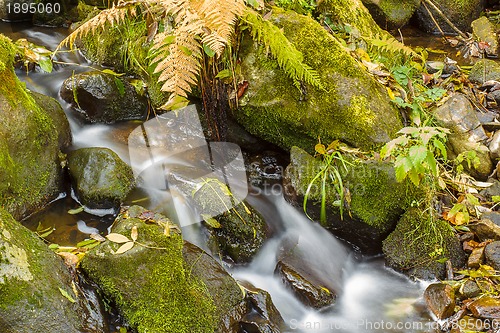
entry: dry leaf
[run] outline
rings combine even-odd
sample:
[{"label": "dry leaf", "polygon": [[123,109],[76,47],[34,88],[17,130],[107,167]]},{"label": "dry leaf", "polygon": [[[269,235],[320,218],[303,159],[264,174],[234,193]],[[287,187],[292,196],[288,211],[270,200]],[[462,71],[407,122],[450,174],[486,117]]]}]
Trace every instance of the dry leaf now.
[{"label": "dry leaf", "polygon": [[117,243],[124,243],[132,241],[127,237],[123,235],[116,233],[111,233],[107,235],[106,238],[112,242]]},{"label": "dry leaf", "polygon": [[133,248],[134,244],[135,243],[131,241],[126,243],[121,246],[120,247],[114,254],[120,254],[124,253]]},{"label": "dry leaf", "polygon": [[134,242],[137,240],[138,236],[138,231],[137,226],[133,226],[131,232],[131,237]]}]

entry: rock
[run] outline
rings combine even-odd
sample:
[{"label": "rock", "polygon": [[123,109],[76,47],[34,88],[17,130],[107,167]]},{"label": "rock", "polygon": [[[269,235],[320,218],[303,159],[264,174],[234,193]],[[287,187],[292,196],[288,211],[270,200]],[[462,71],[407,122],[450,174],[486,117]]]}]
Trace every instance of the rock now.
[{"label": "rock", "polygon": [[279,275],[283,283],[292,290],[295,295],[301,300],[301,302],[308,306],[319,309],[333,304],[336,298],[336,294],[325,287],[314,282],[311,278],[303,276],[303,275],[283,261],[279,261],[275,269],[275,274]]},{"label": "rock", "polygon": [[500,240],[500,226],[487,217],[483,216],[479,222],[469,225],[470,230],[471,230],[476,234],[480,241],[485,241],[489,239]]},{"label": "rock", "polygon": [[469,256],[467,266],[470,268],[475,269],[479,268],[482,263],[483,263],[484,255],[484,247],[478,247],[473,249],[471,254]]},{"label": "rock", "polygon": [[481,290],[477,284],[477,283],[471,280],[468,280],[464,283],[463,288],[460,288],[461,295],[463,299],[473,298],[479,296],[481,292]]},{"label": "rock", "polygon": [[494,25],[486,16],[483,16],[473,21],[471,25],[473,34],[479,41],[486,42],[489,44],[489,47],[485,49],[486,55],[495,57],[498,56],[498,43],[496,29]]},{"label": "rock", "polygon": [[398,29],[407,24],[417,9],[420,5],[421,0],[405,0],[401,1],[395,0],[363,0],[364,4],[375,20],[382,28],[391,30]]},{"label": "rock", "polygon": [[[370,161],[354,165],[346,172],[341,170],[344,184],[350,194],[350,202],[342,217],[335,202],[337,198],[332,187],[327,188],[327,221],[322,225],[336,235],[352,243],[367,253],[376,253],[380,251],[382,241],[393,229],[397,221],[408,205],[407,188],[407,183],[398,183],[395,178],[393,167],[388,163]],[[292,147],[291,151],[290,164],[285,171],[284,182],[286,199],[296,206],[302,207],[304,196],[311,181],[321,168],[321,162],[298,147]],[[318,182],[309,194],[307,212],[315,221],[320,219],[320,205],[321,197]]]},{"label": "rock", "polygon": [[244,202],[239,204],[235,207],[215,217],[221,226],[220,228],[211,228],[208,224],[204,223],[210,234],[209,243],[215,253],[219,253],[237,263],[248,263],[259,250],[267,238],[267,226],[261,214],[252,207],[248,203]]},{"label": "rock", "polygon": [[268,292],[251,286],[245,285],[245,286],[249,291],[246,297],[247,307],[250,311],[244,316],[240,322],[240,332],[259,333],[280,333],[284,331],[285,325],[283,318],[274,305]]},{"label": "rock", "polygon": [[[104,332],[107,328],[101,313],[100,305],[87,300],[85,294],[80,288],[77,295],[72,288],[73,278],[61,258],[48,248],[40,238],[17,222],[4,210],[0,208],[0,323],[0,332],[7,333],[26,332],[35,333],[58,332],[78,333],[83,332]],[[74,302],[62,295],[65,291]],[[74,288],[79,288],[77,283]]]},{"label": "rock", "polygon": [[475,151],[480,161],[479,165],[471,170],[474,176],[485,180],[491,172],[493,168],[488,149],[482,142],[488,138],[478,119],[473,107],[465,95],[457,93],[454,94],[439,107],[432,112],[440,126],[445,127],[451,130],[452,134],[448,135],[448,139],[455,155],[471,150]]},{"label": "rock", "polygon": [[105,73],[98,71],[94,71],[75,75],[65,80],[61,88],[60,94],[63,99],[69,103],[90,122],[109,123],[128,120],[140,120],[145,119],[148,108],[147,100],[145,96],[140,95],[128,80],[119,78],[114,75]]},{"label": "rock", "polygon": [[69,171],[73,181],[75,191],[82,204],[90,208],[104,208],[102,209],[117,208],[123,202],[128,194],[134,186],[134,179],[131,168],[119,158],[117,154],[106,148],[83,148],[68,153],[68,163]]},{"label": "rock", "polygon": [[484,250],[485,262],[496,270],[500,270],[500,241],[494,241],[493,243],[487,244]]},{"label": "rock", "polygon": [[[470,31],[470,26],[472,22],[479,17],[484,7],[484,0],[457,1],[455,0],[434,0],[433,2],[454,25],[463,32]],[[416,16],[419,26],[424,30],[430,33],[439,34],[440,32],[429,15],[425,7],[422,4],[416,12]],[[457,34],[432,7],[427,4],[427,6],[440,27],[446,34]]]},{"label": "rock", "polygon": [[0,204],[17,219],[25,217],[40,209],[56,197],[61,192],[62,172],[59,157],[59,134],[52,118],[34,99],[28,92],[25,87],[17,78],[13,70],[14,47],[8,38],[0,34],[0,90],[0,171]]},{"label": "rock", "polygon": [[496,131],[491,140],[488,147],[490,152],[490,156],[493,161],[499,160],[500,156],[500,131]]},{"label": "rock", "polygon": [[274,188],[273,185],[276,184],[279,186],[279,190],[282,190],[281,182],[284,170],[283,166],[287,164],[286,162],[287,158],[278,152],[270,151],[261,151],[260,153],[253,155],[246,161],[248,174],[249,183],[269,193],[278,187]]},{"label": "rock", "polygon": [[62,150],[66,150],[70,146],[72,142],[72,136],[69,122],[67,117],[62,107],[59,102],[55,99],[35,92],[31,92],[31,95],[37,104],[51,117],[57,132],[59,134],[58,143],[59,141],[59,146]]},{"label": "rock", "polygon": [[446,274],[445,264],[438,262],[439,259],[448,258],[451,262],[453,267],[462,267],[465,263],[465,254],[461,248],[460,242],[447,222],[439,219],[432,220],[424,213],[412,208],[405,213],[397,224],[396,229],[383,241],[383,250],[388,266],[402,272],[411,277],[423,279],[444,278]]},{"label": "rock", "polygon": [[473,66],[470,71],[469,78],[470,81],[481,85],[490,80],[500,81],[500,64],[493,60],[485,59],[479,59]]},{"label": "rock", "polygon": [[[339,42],[311,18],[299,15],[293,12],[274,9],[270,20],[283,30],[288,39],[303,53],[304,61],[318,72],[329,93],[307,86],[305,96],[293,86],[293,82],[266,55],[248,36],[241,43],[242,75],[250,83],[245,94],[240,100],[238,109],[235,113],[235,118],[251,133],[287,150],[296,145],[311,152],[319,137],[326,143],[339,139],[353,146],[369,149],[379,146],[391,139],[402,126],[398,112],[391,103],[384,88],[371,77],[350,55]],[[270,69],[270,61],[274,67]]]},{"label": "rock", "polygon": [[[30,4],[30,0],[23,0],[19,1],[15,0],[0,0],[0,20],[10,22],[24,22],[31,21],[33,14],[20,10],[22,8],[17,6],[25,6]],[[16,11],[16,6],[18,9]]]},{"label": "rock", "polygon": [[491,201],[493,196],[500,196],[500,183],[498,180],[494,179],[490,179],[487,181],[492,183],[494,184],[480,191],[479,194],[485,198],[486,200]]},{"label": "rock", "polygon": [[434,283],[429,285],[426,289],[424,293],[424,297],[427,305],[430,311],[439,319],[445,319],[451,316],[454,312],[455,302],[454,295],[454,291],[452,287],[448,285],[441,283]]},{"label": "rock", "polygon": [[485,296],[476,300],[468,305],[468,309],[472,312],[473,316],[477,318],[494,319],[500,319],[500,300],[489,296]]},{"label": "rock", "polygon": [[[121,245],[108,240],[87,253],[80,266],[90,279],[99,285],[105,297],[114,302],[128,324],[139,333],[151,332],[160,333],[174,332],[185,333],[195,332],[204,333],[211,333],[216,330],[219,317],[216,301],[212,299],[210,290],[220,292],[220,285],[214,285],[209,289],[205,283],[191,273],[191,267],[185,263],[183,253],[183,239],[166,217],[147,211],[141,207],[133,206],[127,211],[123,211],[117,218],[113,225],[112,232],[121,234],[131,239],[131,229],[136,227],[138,236],[137,241],[153,248],[135,244],[133,248],[122,254],[113,254]],[[169,236],[164,234],[166,228],[170,228]],[[228,290],[232,295],[235,290]],[[201,255],[200,260],[207,259]],[[199,264],[197,271],[203,266]],[[211,276],[207,271],[208,280]],[[234,297],[228,295],[228,300]],[[211,263],[207,267],[214,267]]]}]

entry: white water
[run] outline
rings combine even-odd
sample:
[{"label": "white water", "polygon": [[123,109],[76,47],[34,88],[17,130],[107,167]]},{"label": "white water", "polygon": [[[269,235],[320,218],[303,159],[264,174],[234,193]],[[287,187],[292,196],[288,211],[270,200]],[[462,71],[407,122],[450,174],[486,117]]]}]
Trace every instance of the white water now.
[{"label": "white water", "polygon": [[[324,229],[310,221],[299,211],[287,204],[281,196],[267,196],[263,197],[249,197],[250,202],[260,211],[275,234],[273,238],[268,240],[250,265],[243,268],[228,268],[237,280],[246,281],[269,292],[276,306],[285,320],[288,328],[286,332],[348,332],[353,333],[376,332],[431,332],[425,324],[429,320],[421,317],[417,306],[423,292],[424,284],[415,283],[385,267],[381,259],[356,259],[353,252]],[[313,271],[323,279],[326,285],[340,291],[335,305],[322,312],[304,306],[281,282],[274,274],[278,250],[285,242],[295,242],[300,251],[309,270]],[[67,104],[60,100],[68,115],[73,133],[74,148],[87,147],[107,147],[113,150],[125,161],[130,161],[126,141],[120,140],[123,131],[127,131],[127,124],[114,126],[100,125],[85,125],[75,119],[67,109]],[[184,237],[194,243],[206,249],[205,241],[194,213],[189,208],[183,197],[174,193],[159,190],[155,184],[144,184],[143,191],[149,195],[148,208],[164,212],[171,216],[175,213],[178,221],[192,221],[182,224]],[[73,69],[80,71],[84,69],[71,67],[63,71],[59,70],[50,75],[38,73],[23,77],[30,89],[58,98],[58,90],[64,79],[70,76]],[[35,42],[53,49],[63,35],[53,35],[49,32],[42,33],[30,30],[10,35],[16,38],[36,38]],[[87,225],[80,223],[79,227],[87,233]]]}]

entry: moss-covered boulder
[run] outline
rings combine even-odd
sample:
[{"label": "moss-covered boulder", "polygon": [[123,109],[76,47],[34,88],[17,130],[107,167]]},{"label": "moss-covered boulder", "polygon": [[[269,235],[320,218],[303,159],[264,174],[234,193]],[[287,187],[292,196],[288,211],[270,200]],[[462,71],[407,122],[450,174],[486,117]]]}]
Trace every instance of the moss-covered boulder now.
[{"label": "moss-covered boulder", "polygon": [[59,159],[59,134],[52,118],[34,99],[15,75],[13,68],[14,48],[10,40],[0,34],[0,171],[0,206],[4,206],[15,218],[20,218],[28,215],[39,209],[57,196],[60,191],[60,183],[62,170]]},{"label": "moss-covered boulder", "polygon": [[397,29],[407,24],[417,9],[420,5],[421,0],[363,0],[363,3],[370,12],[377,23],[384,29]]},{"label": "moss-covered boulder", "polygon": [[[449,20],[459,29],[463,32],[470,31],[471,29],[471,22],[479,17],[484,8],[485,2],[484,0],[433,0],[434,3],[446,17]],[[417,21],[422,29],[430,33],[438,34],[440,31],[436,26],[433,20],[424,6],[420,6],[416,13]],[[431,12],[434,18],[443,32],[450,34],[456,34],[456,31],[450,27],[450,26],[436,10],[427,4],[427,7]]]},{"label": "moss-covered boulder", "polygon": [[210,244],[214,252],[218,252],[223,256],[237,263],[248,263],[262,246],[267,237],[267,226],[261,214],[246,202],[243,202],[215,217],[220,227],[214,228],[207,224],[205,224],[209,231],[210,235]]},{"label": "moss-covered boulder", "polygon": [[450,260],[453,267],[460,268],[464,266],[466,257],[460,245],[460,242],[450,226],[446,221],[435,218],[432,221],[427,213],[422,212],[415,208],[412,208],[405,213],[397,224],[396,229],[383,241],[383,251],[388,265],[393,268],[406,274],[410,277],[424,279],[444,279],[446,271],[444,261]]},{"label": "moss-covered boulder", "polygon": [[[82,270],[100,286],[106,298],[114,302],[125,319],[138,332],[175,333],[214,333],[223,320],[227,320],[226,315],[243,301],[243,295],[234,281],[214,259],[192,245],[185,245],[180,234],[166,217],[150,212],[139,206],[133,206],[119,214],[112,228],[112,233],[119,233],[131,239],[132,228],[137,228],[137,243],[129,250],[121,254],[114,254],[122,244],[106,241],[88,253],[81,263]],[[219,332],[233,332],[223,330]]]},{"label": "moss-covered boulder", "polygon": [[240,101],[238,110],[234,113],[237,120],[251,133],[286,149],[297,146],[311,151],[320,136],[323,142],[339,139],[353,146],[369,149],[387,142],[402,126],[398,112],[392,105],[384,87],[377,83],[345,50],[342,45],[319,24],[311,18],[293,12],[274,9],[270,19],[283,30],[287,38],[304,54],[304,62],[316,69],[326,89],[325,91],[307,87],[305,94],[293,86],[293,82],[279,69],[274,61],[269,59],[263,49],[249,38],[245,38],[241,43],[242,74],[249,84],[246,92]]},{"label": "moss-covered boulder", "polygon": [[124,200],[135,184],[134,177],[131,168],[124,162],[120,159],[118,155],[108,148],[83,148],[68,153],[68,166],[75,191],[82,204],[90,208],[117,208]]},{"label": "moss-covered boulder", "polygon": [[489,46],[484,50],[488,56],[497,57],[498,55],[498,39],[495,26],[487,17],[483,16],[471,22],[472,31],[474,36],[480,41],[487,42]]},{"label": "moss-covered boulder", "polygon": [[60,94],[63,99],[72,105],[75,110],[83,115],[85,119],[90,122],[109,123],[128,120],[140,120],[145,118],[148,109],[148,105],[146,97],[138,93],[133,85],[126,79],[120,78],[115,75],[97,71],[93,71],[72,76],[64,81],[61,87]]},{"label": "moss-covered boulder", "polygon": [[34,333],[61,332],[69,333],[92,332],[104,332],[104,324],[98,304],[90,304],[85,298],[84,293],[75,294],[72,284],[73,280],[71,275],[61,259],[45,245],[41,239],[16,221],[4,209],[0,208],[0,332],[7,333],[29,332]]},{"label": "moss-covered boulder", "polygon": [[[342,175],[345,191],[349,196],[345,203],[346,207],[341,217],[337,202],[338,198],[332,186],[327,187],[326,196],[327,219],[324,226],[338,236],[352,243],[365,252],[377,252],[381,250],[382,241],[393,229],[408,205],[411,196],[407,194],[409,185],[405,183],[398,183],[395,178],[394,170],[391,164],[373,161],[367,161],[352,164],[347,172],[339,168]],[[302,207],[304,196],[310,183],[322,167],[322,161],[313,157],[303,150],[294,146],[291,151],[290,165],[285,169],[285,195],[292,204]],[[316,181],[311,188],[307,203],[307,213],[315,220],[320,220],[321,186],[320,182]]]},{"label": "moss-covered boulder", "polygon": [[484,59],[480,59],[475,63],[471,69],[469,76],[470,81],[481,85],[485,82],[491,80],[500,81],[500,64],[494,60]]}]

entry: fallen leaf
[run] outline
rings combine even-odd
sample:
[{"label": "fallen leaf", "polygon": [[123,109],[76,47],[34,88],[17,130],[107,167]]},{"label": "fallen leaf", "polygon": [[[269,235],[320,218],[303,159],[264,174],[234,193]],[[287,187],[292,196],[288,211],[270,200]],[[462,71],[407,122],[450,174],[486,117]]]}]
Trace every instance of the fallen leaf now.
[{"label": "fallen leaf", "polygon": [[132,241],[127,237],[123,235],[116,233],[111,233],[107,235],[106,238],[112,242],[117,243],[124,243]]},{"label": "fallen leaf", "polygon": [[114,254],[120,254],[124,253],[133,248],[134,244],[135,243],[131,241],[126,243],[121,246],[120,247]]},{"label": "fallen leaf", "polygon": [[131,232],[131,237],[134,242],[137,240],[138,236],[138,231],[137,226],[133,226]]}]

